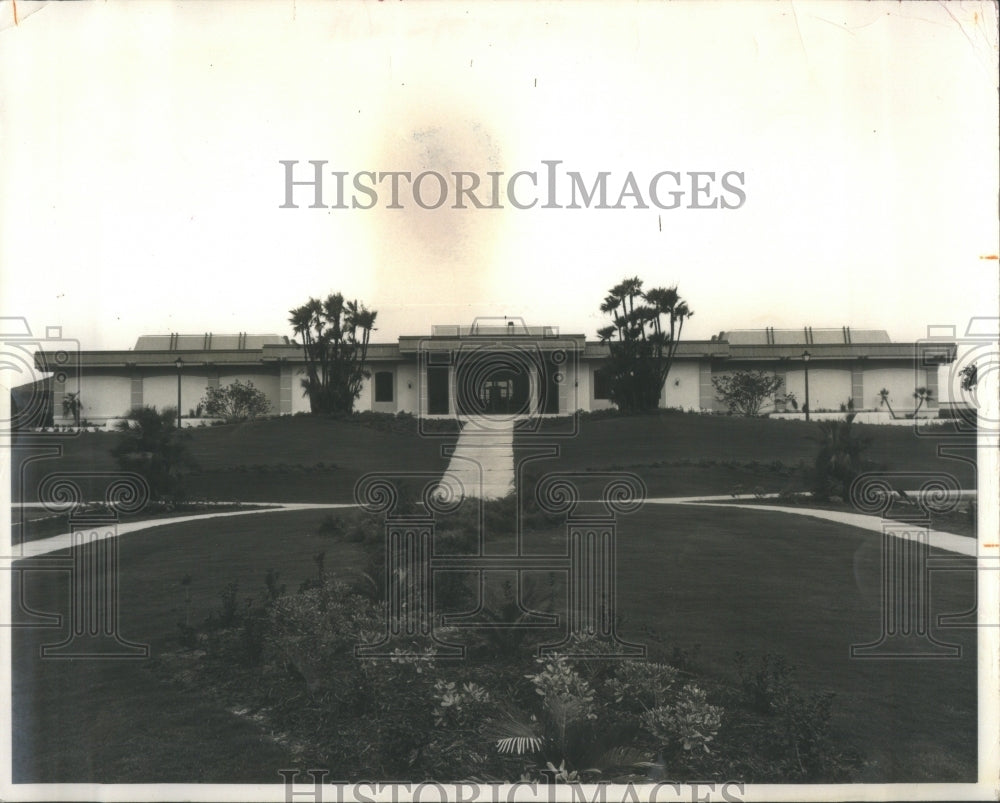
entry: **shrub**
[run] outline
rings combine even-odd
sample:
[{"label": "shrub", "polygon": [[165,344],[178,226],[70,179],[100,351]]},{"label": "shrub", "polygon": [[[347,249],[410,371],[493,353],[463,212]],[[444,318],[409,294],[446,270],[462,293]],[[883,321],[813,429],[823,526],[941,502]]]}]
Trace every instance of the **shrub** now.
[{"label": "shrub", "polygon": [[762,371],[737,371],[732,374],[713,376],[711,380],[719,401],[724,402],[732,412],[749,417],[757,416],[765,401],[774,397],[785,382],[781,377]]},{"label": "shrub", "polygon": [[673,704],[658,706],[646,712],[642,718],[643,725],[659,740],[664,750],[676,749],[678,745],[687,751],[696,748],[709,752],[708,744],[712,741],[718,732],[722,719],[722,708],[708,704],[706,693],[695,684],[687,684],[681,690]]},{"label": "shrub", "polygon": [[228,423],[254,419],[267,414],[270,410],[271,406],[264,392],[254,386],[252,380],[243,383],[238,380],[225,387],[209,387],[199,406],[210,416],[222,418]]},{"label": "shrub", "polygon": [[[285,594],[275,572],[268,572],[263,595],[240,605],[235,582],[222,591],[223,610],[210,637],[181,632],[187,645],[205,644],[208,652],[200,680],[229,695],[228,700],[251,711],[272,731],[289,735],[301,760],[336,766],[344,779],[376,777],[613,781],[673,777],[685,772],[700,777],[776,781],[848,779],[858,761],[838,749],[828,737],[832,695],[799,693],[792,682],[792,670],[782,659],[767,655],[753,666],[739,656],[740,686],[725,699],[726,712],[714,699],[721,689],[689,678],[675,666],[659,661],[586,659],[556,653],[533,661],[443,661],[431,639],[418,634],[393,637],[391,659],[355,658],[355,645],[380,643],[386,632],[386,607],[325,576],[319,560],[319,576],[297,594]],[[601,640],[583,635],[570,645],[600,655]],[[452,642],[454,634],[437,630],[441,638]]]},{"label": "shrub", "polygon": [[116,429],[122,436],[111,451],[120,468],[138,472],[148,481],[153,497],[177,499],[184,497],[184,476],[196,467],[184,443],[186,436],[177,429],[176,412],[173,408],[167,408],[160,412],[154,407],[134,407],[124,419],[116,424]]},{"label": "shrub", "polygon": [[824,500],[834,496],[846,499],[852,482],[864,469],[863,453],[870,444],[870,439],[859,434],[853,424],[855,414],[850,412],[844,420],[818,422],[820,434],[814,439],[819,445],[819,450],[815,459],[811,479],[813,495]]},{"label": "shrub", "polygon": [[743,654],[737,652],[737,665],[743,702],[753,712],[764,718],[751,746],[762,757],[770,757],[774,768],[790,780],[842,780],[859,761],[858,756],[849,751],[839,751],[830,739],[830,721],[834,694],[825,690],[805,696],[794,683],[794,669],[783,657],[765,654],[752,665]]}]

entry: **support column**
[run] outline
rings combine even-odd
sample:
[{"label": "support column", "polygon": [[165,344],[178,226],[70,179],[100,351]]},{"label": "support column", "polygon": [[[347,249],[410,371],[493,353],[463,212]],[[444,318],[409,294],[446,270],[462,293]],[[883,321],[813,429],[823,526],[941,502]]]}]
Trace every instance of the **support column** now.
[{"label": "support column", "polygon": [[62,373],[57,373],[52,376],[51,382],[52,394],[52,407],[53,423],[57,423],[62,419],[68,419],[72,422],[71,416],[66,416],[63,411],[63,404],[66,393],[66,376]]},{"label": "support column", "polygon": [[699,406],[701,410],[710,411],[716,409],[715,392],[711,381],[712,375],[712,363],[708,360],[703,360],[699,362]]},{"label": "support column", "polygon": [[130,381],[130,408],[142,407],[144,402],[143,391],[143,379],[141,375],[138,371],[134,371],[131,376]]},{"label": "support column", "polygon": [[940,401],[939,396],[939,389],[938,366],[935,364],[929,364],[925,371],[926,377],[925,385],[930,393],[929,397],[924,406],[928,408],[939,408]]},{"label": "support column", "polygon": [[858,411],[865,409],[867,404],[864,387],[864,372],[862,364],[856,362],[851,369],[851,397],[854,402],[854,408]]},{"label": "support column", "polygon": [[[570,394],[570,383],[575,383],[577,380],[577,374],[579,361],[570,361],[568,358],[560,367],[560,372],[562,376],[562,381],[557,383],[558,393],[558,414],[563,415],[576,413],[576,410],[569,410]],[[570,370],[572,365],[572,377]]]},{"label": "support column", "polygon": [[533,364],[528,370],[534,373],[534,382],[532,382],[530,375],[528,384],[530,396],[529,407],[529,414],[532,416],[545,412],[542,406],[542,399],[544,399],[547,380],[547,369],[544,361],[539,364]]},{"label": "support column", "polygon": [[286,415],[293,413],[293,396],[294,374],[294,367],[290,364],[283,362],[280,365],[279,392],[279,414]]},{"label": "support column", "polygon": [[448,414],[457,418],[460,412],[457,383],[457,376],[456,367],[453,361],[449,361],[448,372],[448,393],[449,407]]}]

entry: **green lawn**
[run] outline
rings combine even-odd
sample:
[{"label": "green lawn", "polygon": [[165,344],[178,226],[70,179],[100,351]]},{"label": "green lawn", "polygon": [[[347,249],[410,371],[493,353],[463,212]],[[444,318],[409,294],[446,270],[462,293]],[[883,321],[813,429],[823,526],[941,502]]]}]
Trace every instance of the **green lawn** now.
[{"label": "green lawn", "polygon": [[[441,457],[441,444],[454,442],[455,437],[422,438],[414,431],[385,431],[356,421],[307,416],[293,416],[246,423],[184,430],[190,452],[199,469],[187,479],[189,497],[240,501],[351,502],[354,484],[365,473],[379,471],[444,471],[448,460]],[[36,501],[38,483],[51,471],[111,472],[118,469],[109,451],[119,439],[119,434],[102,432],[53,439],[63,450],[59,457],[24,461],[23,484],[18,465],[36,452],[14,449],[12,461],[13,500]],[[85,490],[92,488],[84,479]]]},{"label": "green lawn", "polygon": [[[757,487],[773,493],[795,483],[785,472],[801,462],[810,465],[818,448],[814,439],[819,431],[817,423],[665,412],[651,415],[580,419],[579,436],[559,440],[559,457],[544,461],[547,470],[570,471],[629,470],[643,477],[651,496],[682,496],[700,494],[724,494],[739,490],[748,494]],[[961,487],[975,489],[975,473],[970,463],[937,455],[938,439],[916,436],[910,427],[855,425],[859,434],[872,439],[864,457],[887,470],[949,473],[953,474]],[[534,440],[545,442],[545,437],[521,437],[516,442],[526,447]]]},{"label": "green lawn", "polygon": [[[961,660],[869,661],[849,659],[849,645],[873,640],[879,632],[877,535],[793,515],[711,508],[650,506],[620,521],[618,584],[623,637],[661,649],[699,647],[697,668],[722,683],[735,682],[734,652],[783,654],[795,665],[806,691],[835,691],[834,724],[843,743],[857,747],[869,760],[862,781],[974,780],[976,764],[976,660],[974,631],[941,631],[939,638],[963,645]],[[197,622],[220,605],[219,592],[231,579],[239,582],[240,598],[262,592],[265,571],[275,569],[291,591],[316,569],[312,556],[325,550],[327,571],[346,572],[363,564],[360,549],[315,535],[322,512],[268,513],[199,523],[166,525],[120,540],[122,635],[152,645],[150,661],[60,661],[39,659],[38,645],[62,640],[59,630],[15,629],[13,635],[14,777],[16,781],[277,782],[277,770],[295,762],[264,728],[234,714],[209,691],[167,681],[164,663],[177,648],[178,622],[185,616],[184,576],[191,576],[191,621]],[[933,577],[934,612],[963,611],[971,606],[973,587],[969,573],[948,572]],[[65,610],[67,575],[34,573],[26,589],[28,604],[39,611]]]},{"label": "green lawn", "polygon": [[[973,780],[976,766],[975,631],[944,630],[938,637],[964,647],[960,661],[851,661],[848,648],[878,636],[879,536],[800,516],[741,510],[652,506],[620,519],[619,594],[623,636],[666,652],[700,645],[699,670],[725,684],[735,682],[734,652],[784,654],[797,668],[806,689],[835,691],[834,724],[845,744],[857,747],[869,759],[861,781]],[[290,764],[287,751],[257,724],[232,714],[210,690],[170,683],[165,661],[177,650],[178,622],[185,617],[184,577],[191,576],[189,620],[196,623],[220,605],[219,593],[230,580],[238,580],[241,598],[262,592],[265,572],[274,568],[291,590],[315,570],[314,555],[325,550],[327,570],[340,573],[363,565],[360,550],[316,535],[321,512],[286,512],[159,527],[121,539],[122,635],[152,645],[152,659],[137,662],[40,660],[38,646],[62,640],[59,630],[13,629],[14,778],[19,781],[277,782],[276,770]],[[814,455],[816,424],[677,414],[583,420],[579,437],[559,440],[559,455],[536,463],[538,471],[633,471],[642,477],[653,497],[781,490],[798,481],[791,468]],[[190,448],[202,470],[192,478],[192,496],[243,501],[351,502],[354,482],[369,471],[442,473],[447,464],[440,450],[451,438],[422,438],[414,431],[385,431],[353,421],[295,417],[190,431]],[[963,487],[975,487],[971,465],[937,457],[935,440],[917,438],[909,428],[865,427],[873,442],[869,457],[889,469],[953,473]],[[25,463],[23,499],[34,500],[37,483],[50,471],[115,471],[109,451],[117,435],[97,433],[62,439],[62,456]],[[974,586],[970,573],[942,572],[933,575],[933,602],[937,613],[964,611],[972,605]],[[27,603],[39,611],[66,611],[67,573],[28,574]],[[519,434],[515,444],[521,457],[547,438]],[[14,450],[14,499],[21,498],[19,463],[27,452]],[[594,478],[580,481],[585,498],[600,487]]]},{"label": "green lawn", "polygon": [[[815,453],[816,423],[666,412],[658,415],[599,418],[581,417],[578,437],[551,439],[541,435],[517,434],[515,444],[526,455],[536,443],[558,444],[559,456],[536,464],[547,471],[631,470],[643,478],[652,497],[780,490],[800,483],[792,473],[799,462],[810,463]],[[185,430],[190,450],[200,468],[188,481],[190,497],[237,501],[349,502],[357,478],[371,471],[444,471],[448,461],[441,456],[441,446],[454,443],[455,436],[422,438],[413,427],[382,430],[368,424],[394,425],[391,418],[343,420],[309,416],[294,416],[241,424]],[[889,470],[946,472],[953,474],[962,488],[975,488],[974,468],[964,461],[938,457],[936,439],[916,437],[909,427],[858,426],[859,431],[873,439],[866,457]],[[115,433],[85,433],[53,440],[62,446],[62,456],[25,463],[23,484],[18,466],[27,453],[14,449],[13,499],[36,500],[36,484],[51,471],[115,471],[116,465],[108,452],[119,436]]]}]

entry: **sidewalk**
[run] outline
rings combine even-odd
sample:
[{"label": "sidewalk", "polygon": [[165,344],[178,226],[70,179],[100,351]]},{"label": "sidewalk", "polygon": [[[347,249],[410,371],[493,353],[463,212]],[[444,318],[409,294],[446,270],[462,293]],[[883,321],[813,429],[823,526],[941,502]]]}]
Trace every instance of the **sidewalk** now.
[{"label": "sidewalk", "polygon": [[[470,434],[468,456],[454,457],[440,483],[471,497],[470,490],[474,493],[490,492],[502,497],[513,487],[513,457],[510,449],[506,462],[499,457],[504,451],[501,438],[491,439],[496,433],[480,433]],[[785,513],[822,519],[873,532],[883,532],[883,519],[877,516],[808,508],[753,504],[741,504],[730,495],[722,496],[701,496],[646,499],[644,504],[661,505],[693,505]],[[153,528],[228,516],[236,516],[306,510],[325,510],[355,508],[353,503],[278,503],[255,503],[269,507],[248,510],[201,514],[122,523],[116,527],[117,536],[123,536]],[[977,539],[940,531],[928,531],[928,540],[931,547],[962,555],[995,561],[998,555],[980,553]],[[31,541],[11,547],[11,554],[4,556],[7,561],[39,556],[72,547],[72,533]],[[892,535],[912,540],[919,534],[919,530],[901,534],[901,530],[889,529]],[[479,469],[482,465],[485,479],[480,481]]]},{"label": "sidewalk", "polygon": [[[878,516],[840,511],[775,505],[749,504],[742,504],[737,501],[720,501],[751,498],[745,494],[738,497],[728,496],[714,496],[659,498],[646,499],[646,504],[690,504],[708,507],[729,508],[775,512],[805,516],[830,521],[865,530],[882,533],[885,520]],[[978,539],[941,531],[929,530],[926,533],[931,547],[975,558],[978,554]],[[890,528],[891,535],[909,540],[915,540],[922,531],[917,528],[911,531],[903,531],[898,528]],[[767,494],[766,498],[775,498],[776,494]],[[993,558],[992,554],[983,557]]]},{"label": "sidewalk", "polygon": [[504,497],[514,490],[513,442],[514,418],[497,416],[482,416],[465,422],[458,440],[453,450],[451,460],[438,487],[446,498],[467,498],[498,499]]}]

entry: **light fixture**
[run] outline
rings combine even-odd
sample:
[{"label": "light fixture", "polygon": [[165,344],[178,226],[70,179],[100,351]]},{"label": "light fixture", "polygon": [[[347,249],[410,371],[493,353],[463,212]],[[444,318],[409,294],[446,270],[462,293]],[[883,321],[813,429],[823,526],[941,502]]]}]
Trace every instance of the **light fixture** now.
[{"label": "light fixture", "polygon": [[177,427],[179,431],[182,425],[181,422],[181,372],[183,361],[179,355],[174,362],[177,369]]},{"label": "light fixture", "polygon": [[804,361],[805,383],[805,402],[804,409],[806,422],[810,421],[809,398],[809,380],[808,365],[811,356],[807,349],[802,354],[803,363]]}]

